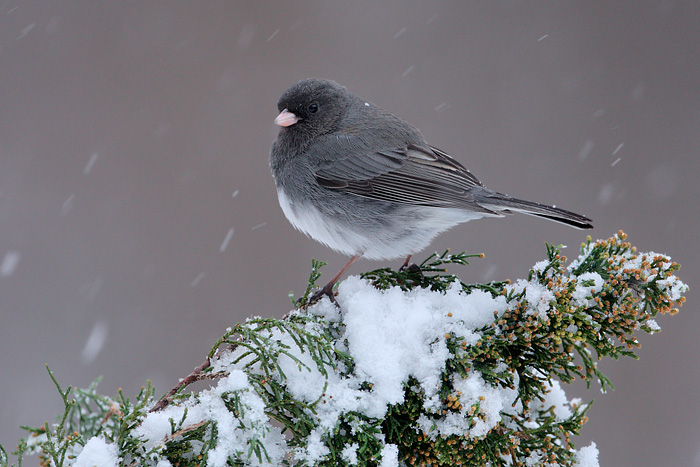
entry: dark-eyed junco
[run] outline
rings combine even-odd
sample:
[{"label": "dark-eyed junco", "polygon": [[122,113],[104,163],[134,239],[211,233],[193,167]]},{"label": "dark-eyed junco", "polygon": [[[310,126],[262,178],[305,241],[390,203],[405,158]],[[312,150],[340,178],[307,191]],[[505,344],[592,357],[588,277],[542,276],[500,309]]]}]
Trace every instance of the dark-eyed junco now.
[{"label": "dark-eyed junco", "polygon": [[307,235],[337,251],[351,256],[350,262],[320,291],[332,297],[333,285],[358,257],[377,259],[406,258],[406,266],[411,255],[425,248],[436,235],[458,224],[483,217],[502,217],[515,211],[540,217],[583,229],[593,228],[590,219],[566,210],[514,198],[485,188],[479,180],[448,154],[428,144],[418,130],[398,117],[353,94],[336,82],[320,79],[306,79],[292,86],[283,94],[278,103],[279,114],[274,122],[281,127],[271,151],[270,163],[283,212],[292,224]]}]

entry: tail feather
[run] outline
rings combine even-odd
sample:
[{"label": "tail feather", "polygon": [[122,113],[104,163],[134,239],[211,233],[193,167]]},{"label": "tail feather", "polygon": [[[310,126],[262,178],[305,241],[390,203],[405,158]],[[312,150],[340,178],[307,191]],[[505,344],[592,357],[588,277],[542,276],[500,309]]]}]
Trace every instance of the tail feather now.
[{"label": "tail feather", "polygon": [[506,211],[511,210],[543,218],[568,225],[580,229],[593,229],[592,220],[586,217],[567,210],[530,201],[513,198],[498,193],[494,193],[487,196],[478,198],[477,202],[487,208],[499,211]]}]

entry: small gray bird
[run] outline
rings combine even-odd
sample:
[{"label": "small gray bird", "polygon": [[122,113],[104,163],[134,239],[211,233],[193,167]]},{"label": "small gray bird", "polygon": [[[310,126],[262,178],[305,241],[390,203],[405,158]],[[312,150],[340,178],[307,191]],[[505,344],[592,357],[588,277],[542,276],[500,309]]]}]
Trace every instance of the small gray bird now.
[{"label": "small gray bird", "polygon": [[434,237],[457,224],[484,217],[502,217],[515,211],[548,219],[582,229],[592,229],[591,219],[566,210],[510,197],[484,187],[478,179],[448,154],[428,144],[418,130],[398,117],[351,93],[344,87],[332,81],[312,78],[303,80],[289,88],[278,101],[279,114],[274,122],[281,127],[271,151],[270,163],[282,210],[294,227],[334,250],[351,256],[349,262],[316,295],[326,294],[333,300],[333,285],[359,256],[371,259],[391,259],[406,256],[404,267],[408,265],[411,255],[427,247]]}]

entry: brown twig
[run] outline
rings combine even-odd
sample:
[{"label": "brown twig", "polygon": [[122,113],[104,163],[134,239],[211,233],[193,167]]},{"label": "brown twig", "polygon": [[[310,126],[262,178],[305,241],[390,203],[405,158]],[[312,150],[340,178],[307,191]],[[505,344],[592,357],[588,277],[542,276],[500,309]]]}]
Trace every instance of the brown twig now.
[{"label": "brown twig", "polygon": [[115,402],[112,402],[109,409],[108,410],[105,414],[101,423],[104,425],[112,416],[116,416],[120,417],[123,416],[123,413]]},{"label": "brown twig", "polygon": [[195,424],[186,427],[181,429],[170,435],[165,436],[162,442],[163,446],[169,442],[175,438],[195,430],[205,425],[208,421],[202,421]]},{"label": "brown twig", "polygon": [[150,413],[159,411],[168,406],[174,396],[183,388],[195,382],[205,378],[202,374],[210,365],[210,361],[208,357],[203,363],[196,367],[194,371],[182,380],[165,395],[150,409]]}]

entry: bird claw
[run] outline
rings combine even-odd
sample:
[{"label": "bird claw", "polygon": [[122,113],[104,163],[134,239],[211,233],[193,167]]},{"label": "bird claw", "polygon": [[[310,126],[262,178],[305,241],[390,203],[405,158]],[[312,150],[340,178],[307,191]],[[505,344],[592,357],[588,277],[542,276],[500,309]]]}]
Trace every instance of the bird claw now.
[{"label": "bird claw", "polygon": [[[335,294],[332,286],[330,287],[325,286],[319,290],[310,295],[305,302],[303,306],[309,306],[314,304],[320,300],[326,295],[332,303],[338,306],[338,304],[335,298]],[[301,306],[304,299],[304,297],[300,297],[296,302],[297,306]]]},{"label": "bird claw", "polygon": [[414,263],[410,263],[409,265],[402,266],[399,271],[402,272],[408,272],[420,275],[422,278],[423,276],[422,270],[420,266]]}]

